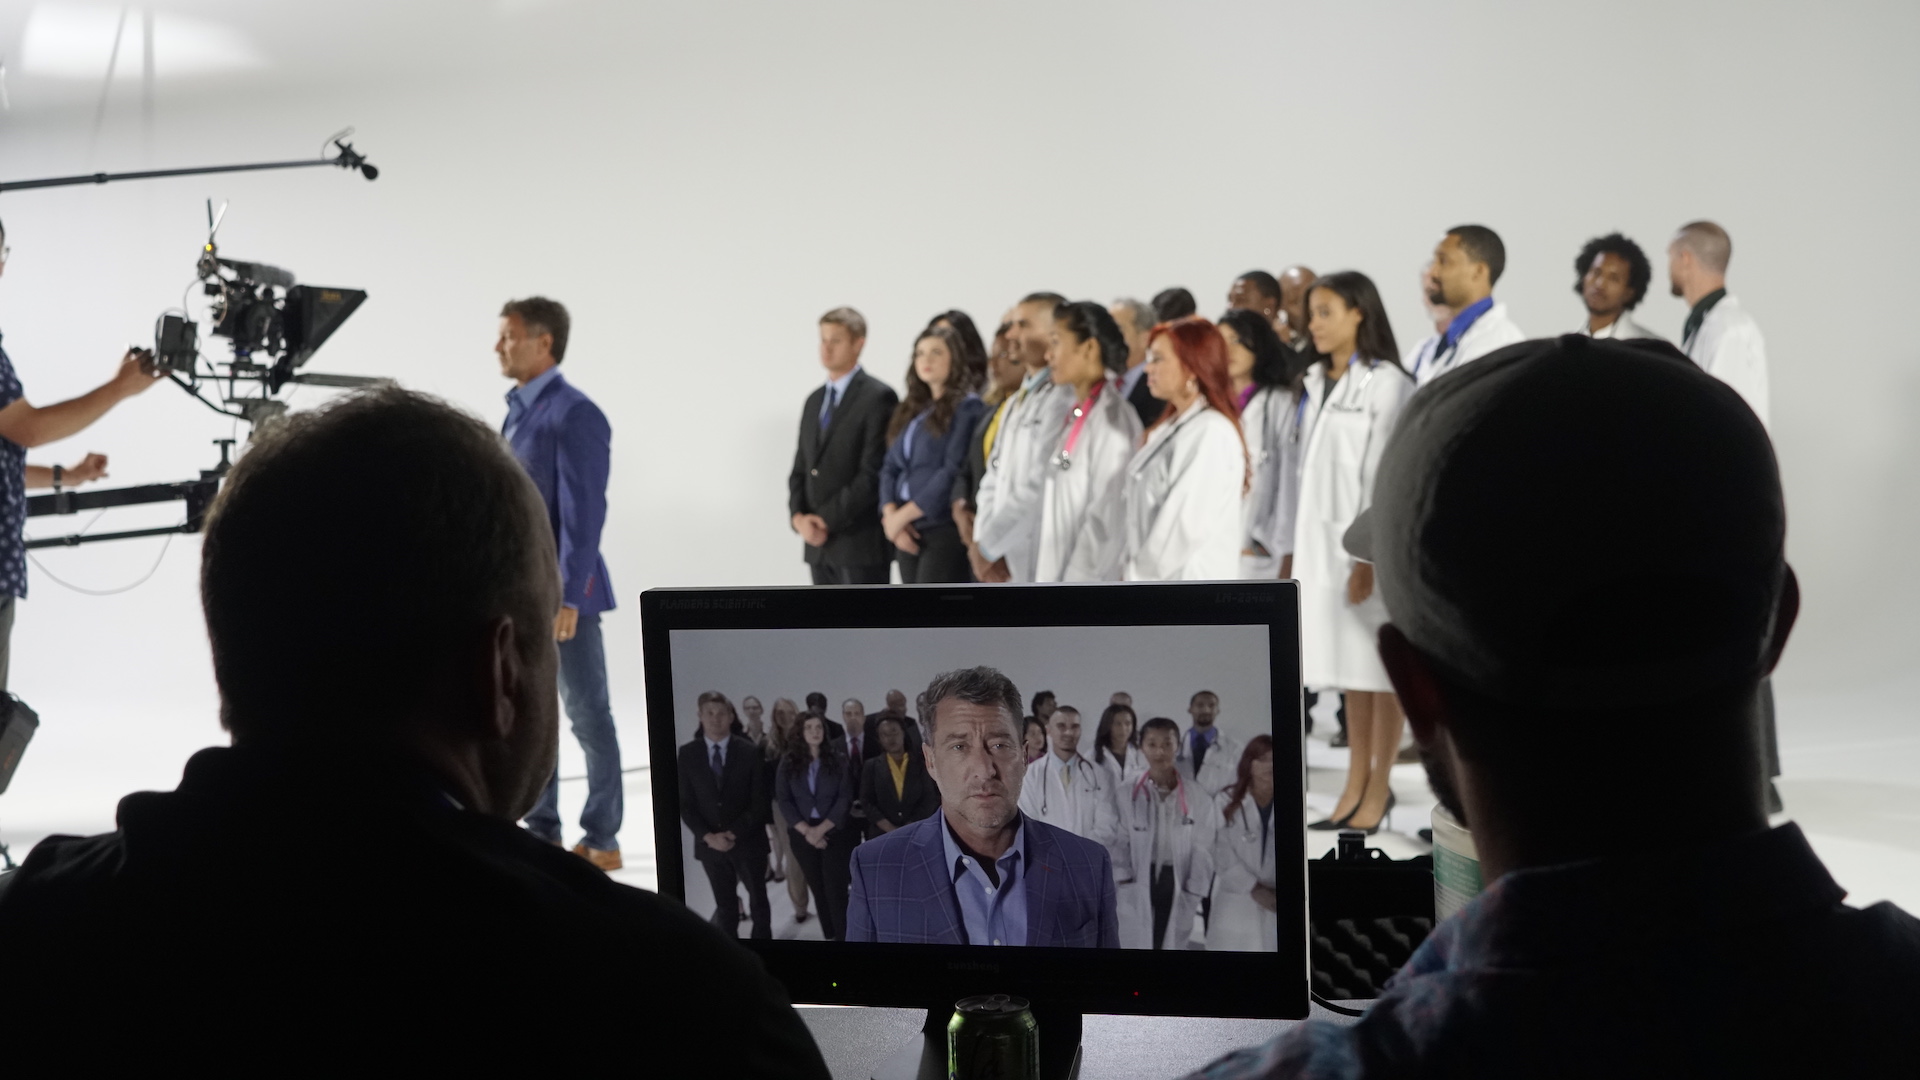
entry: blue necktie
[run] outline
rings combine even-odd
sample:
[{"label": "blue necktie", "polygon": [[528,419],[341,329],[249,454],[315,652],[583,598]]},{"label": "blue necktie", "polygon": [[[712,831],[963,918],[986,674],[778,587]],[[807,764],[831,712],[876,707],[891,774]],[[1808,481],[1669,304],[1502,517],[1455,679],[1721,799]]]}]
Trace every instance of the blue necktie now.
[{"label": "blue necktie", "polygon": [[724,764],[721,749],[718,745],[711,745],[711,767],[717,784],[723,779]]},{"label": "blue necktie", "polygon": [[827,398],[820,416],[819,426],[823,432],[829,427],[836,407],[839,393],[838,388],[829,385]]}]

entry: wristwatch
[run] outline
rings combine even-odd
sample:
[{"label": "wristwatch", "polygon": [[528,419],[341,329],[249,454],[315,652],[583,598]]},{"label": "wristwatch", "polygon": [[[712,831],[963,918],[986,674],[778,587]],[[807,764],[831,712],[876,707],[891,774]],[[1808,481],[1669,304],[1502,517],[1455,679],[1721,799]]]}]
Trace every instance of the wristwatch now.
[{"label": "wristwatch", "polygon": [[52,480],[52,486],[56,491],[60,489],[62,485],[63,476],[65,471],[63,466],[56,464],[51,468]]}]

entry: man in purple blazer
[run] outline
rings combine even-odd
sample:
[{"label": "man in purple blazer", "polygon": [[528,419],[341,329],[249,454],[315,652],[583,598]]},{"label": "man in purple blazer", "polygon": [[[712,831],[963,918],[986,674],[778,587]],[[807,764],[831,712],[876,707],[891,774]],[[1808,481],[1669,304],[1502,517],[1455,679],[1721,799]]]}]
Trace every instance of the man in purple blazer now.
[{"label": "man in purple blazer", "polygon": [[924,755],[941,798],[941,812],[862,844],[853,854],[845,940],[866,942],[1118,948],[1119,938],[1111,860],[1106,847],[1020,814],[1018,802],[1026,767],[1021,738],[1022,698],[1013,683],[994,668],[979,667],[942,674],[927,688],[930,716]]},{"label": "man in purple blazer", "polygon": [[[560,657],[560,691],[575,735],[585,752],[589,793],[581,818],[585,836],[573,850],[604,871],[622,868],[617,837],[624,813],[620,753],[609,703],[600,615],[616,606],[598,545],[607,510],[606,494],[610,465],[610,425],[601,410],[559,372],[570,332],[570,317],[562,304],[540,296],[508,302],[502,309],[496,350],[503,374],[517,383],[507,394],[508,412],[502,431],[544,500],[558,551],[564,599],[553,626]],[[556,774],[526,821],[529,831],[557,845],[561,843]]]}]

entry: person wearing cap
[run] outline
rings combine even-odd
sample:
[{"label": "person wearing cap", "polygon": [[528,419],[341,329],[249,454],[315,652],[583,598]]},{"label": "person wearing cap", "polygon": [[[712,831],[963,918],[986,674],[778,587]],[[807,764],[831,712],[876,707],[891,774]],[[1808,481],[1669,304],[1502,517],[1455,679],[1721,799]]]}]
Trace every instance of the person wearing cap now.
[{"label": "person wearing cap", "polygon": [[[1218,1080],[1279,1077],[1909,1076],[1920,1057],[1920,922],[1888,901],[1854,909],[1795,824],[1768,827],[1757,770],[1759,685],[1780,659],[1799,608],[1799,585],[1784,558],[1786,517],[1777,465],[1764,426],[1739,395],[1660,341],[1606,341],[1571,335],[1507,348],[1416,394],[1381,462],[1372,505],[1344,538],[1357,556],[1372,560],[1391,621],[1379,633],[1380,654],[1404,703],[1437,798],[1471,830],[1485,889],[1432,933],[1353,1027],[1302,1023],[1262,1046],[1233,1053],[1193,1075]],[[1653,727],[1673,735],[1659,753],[1625,762],[1629,733]]]},{"label": "person wearing cap", "polygon": [[1439,375],[1526,338],[1509,316],[1505,305],[1493,299],[1492,292],[1504,270],[1505,256],[1503,240],[1492,229],[1478,225],[1462,225],[1449,230],[1434,250],[1429,303],[1450,307],[1455,313],[1431,356],[1411,372],[1422,388]]},{"label": "person wearing cap", "polygon": [[1330,817],[1311,826],[1317,829],[1352,828],[1376,832],[1394,800],[1387,780],[1404,730],[1402,716],[1373,640],[1388,614],[1373,587],[1371,567],[1342,551],[1339,538],[1370,500],[1379,460],[1414,384],[1399,362],[1397,345],[1376,287],[1364,274],[1346,270],[1318,278],[1309,295],[1310,326],[1316,352],[1323,357],[1308,371],[1309,426],[1302,463],[1291,572],[1299,582],[1303,684],[1343,690],[1350,752],[1346,783]]}]

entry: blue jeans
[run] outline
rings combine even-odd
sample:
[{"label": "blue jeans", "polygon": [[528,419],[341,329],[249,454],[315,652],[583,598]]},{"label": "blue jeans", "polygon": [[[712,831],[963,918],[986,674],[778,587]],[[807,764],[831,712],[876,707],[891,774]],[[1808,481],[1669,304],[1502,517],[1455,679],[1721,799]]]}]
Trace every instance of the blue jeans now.
[{"label": "blue jeans", "polygon": [[[616,731],[610,709],[604,652],[599,614],[580,616],[574,638],[558,645],[560,695],[574,734],[586,755],[588,796],[580,818],[586,846],[600,850],[618,850],[617,834],[621,826],[624,810],[622,766]],[[558,774],[556,770],[536,808],[525,819],[531,833],[555,843],[562,837],[558,806]]]}]

